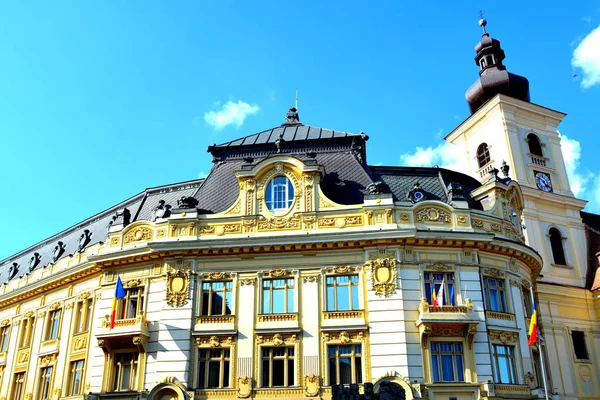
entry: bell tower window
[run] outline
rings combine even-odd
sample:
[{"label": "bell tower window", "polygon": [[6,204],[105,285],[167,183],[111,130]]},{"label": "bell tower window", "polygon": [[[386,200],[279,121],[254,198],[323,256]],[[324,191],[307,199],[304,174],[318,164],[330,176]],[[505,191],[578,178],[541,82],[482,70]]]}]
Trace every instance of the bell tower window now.
[{"label": "bell tower window", "polygon": [[529,149],[530,154],[541,157],[543,157],[542,150],[542,148],[538,137],[534,134],[529,134],[527,137],[527,141]]},{"label": "bell tower window", "polygon": [[563,243],[563,238],[560,232],[557,228],[551,228],[549,231],[549,235],[552,252],[554,263],[558,265],[566,265],[566,261],[562,241]]},{"label": "bell tower window", "polygon": [[488,145],[485,143],[481,143],[477,150],[477,157],[479,168],[483,167],[491,161]]}]

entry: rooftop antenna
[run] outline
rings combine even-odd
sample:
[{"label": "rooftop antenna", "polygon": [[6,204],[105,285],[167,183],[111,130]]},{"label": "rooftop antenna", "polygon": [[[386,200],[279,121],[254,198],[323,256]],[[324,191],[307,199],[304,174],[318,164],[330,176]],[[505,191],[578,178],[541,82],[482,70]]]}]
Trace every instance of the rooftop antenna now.
[{"label": "rooftop antenna", "polygon": [[483,17],[484,12],[481,9],[479,12],[480,21],[479,19],[479,24],[482,28],[483,30],[483,34],[486,35],[487,35],[486,28],[487,22]]},{"label": "rooftop antenna", "polygon": [[298,90],[296,90],[295,106],[296,110],[298,109]]}]

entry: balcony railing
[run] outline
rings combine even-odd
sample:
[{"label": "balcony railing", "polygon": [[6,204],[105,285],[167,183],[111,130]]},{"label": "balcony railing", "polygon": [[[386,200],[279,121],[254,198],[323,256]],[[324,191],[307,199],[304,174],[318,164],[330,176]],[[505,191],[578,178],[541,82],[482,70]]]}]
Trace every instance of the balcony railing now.
[{"label": "balcony railing", "polygon": [[544,167],[546,167],[546,159],[547,158],[534,155],[531,155],[531,162],[532,164]]}]

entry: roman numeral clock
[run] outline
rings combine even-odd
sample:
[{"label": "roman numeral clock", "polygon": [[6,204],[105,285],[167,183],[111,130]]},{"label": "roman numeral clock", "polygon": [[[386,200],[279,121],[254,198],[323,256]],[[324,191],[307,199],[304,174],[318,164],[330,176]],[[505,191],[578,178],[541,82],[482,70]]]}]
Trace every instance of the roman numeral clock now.
[{"label": "roman numeral clock", "polygon": [[546,173],[538,171],[534,171],[535,181],[538,188],[543,191],[548,192],[553,192],[552,183],[549,173]]}]

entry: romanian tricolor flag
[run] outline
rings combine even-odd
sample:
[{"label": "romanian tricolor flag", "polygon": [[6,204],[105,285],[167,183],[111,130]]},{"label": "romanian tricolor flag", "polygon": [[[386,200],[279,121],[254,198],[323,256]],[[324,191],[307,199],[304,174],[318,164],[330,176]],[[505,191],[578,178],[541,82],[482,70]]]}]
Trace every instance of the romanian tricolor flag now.
[{"label": "romanian tricolor flag", "polygon": [[433,285],[433,289],[431,295],[431,306],[435,307],[436,305],[437,307],[437,300],[435,288],[435,285]]},{"label": "romanian tricolor flag", "polygon": [[538,341],[537,322],[537,313],[535,303],[533,305],[533,311],[530,322],[529,330],[528,332],[529,336],[529,340],[528,345],[531,346]]},{"label": "romanian tricolor flag", "polygon": [[117,301],[125,297],[126,293],[121,280],[120,277],[118,277],[116,286],[115,293],[112,304],[112,308],[110,318],[110,329],[113,329],[115,324],[116,315]]}]

